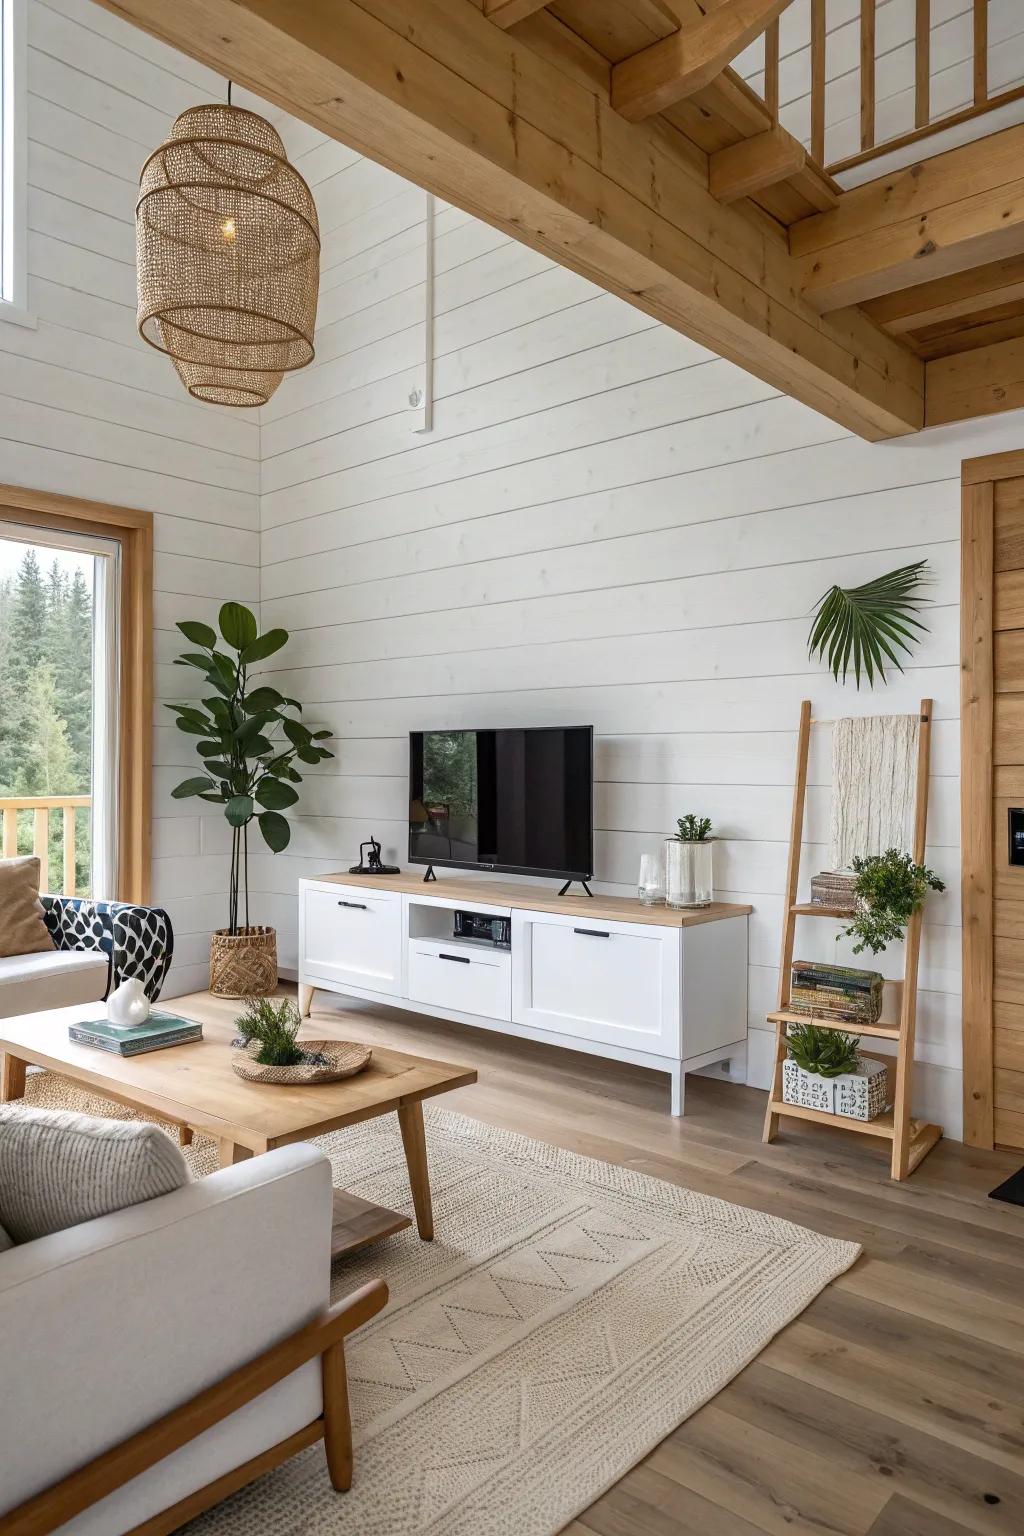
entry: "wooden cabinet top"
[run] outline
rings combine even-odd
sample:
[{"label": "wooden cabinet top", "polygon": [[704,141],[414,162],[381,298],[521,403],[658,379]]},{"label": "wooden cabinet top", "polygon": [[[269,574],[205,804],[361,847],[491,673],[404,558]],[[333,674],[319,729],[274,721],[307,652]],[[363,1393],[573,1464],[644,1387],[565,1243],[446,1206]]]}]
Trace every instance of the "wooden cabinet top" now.
[{"label": "wooden cabinet top", "polygon": [[674,928],[685,928],[750,914],[753,906],[716,902],[705,908],[680,910],[661,906],[645,906],[637,898],[596,894],[593,898],[574,891],[560,897],[556,888],[534,884],[439,876],[434,882],[424,882],[422,874],[410,871],[392,875],[367,875],[339,873],[315,877],[305,883],[360,887],[483,906],[493,903],[497,907],[556,913],[576,917],[600,918]]}]

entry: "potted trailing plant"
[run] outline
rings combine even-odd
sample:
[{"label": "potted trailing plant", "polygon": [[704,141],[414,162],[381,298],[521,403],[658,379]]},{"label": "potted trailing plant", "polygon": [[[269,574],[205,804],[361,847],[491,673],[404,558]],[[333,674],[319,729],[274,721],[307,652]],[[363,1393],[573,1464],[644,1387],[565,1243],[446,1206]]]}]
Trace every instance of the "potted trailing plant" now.
[{"label": "potted trailing plant", "polygon": [[944,882],[925,866],[915,863],[911,856],[891,847],[885,854],[853,859],[853,868],[857,878],[853,889],[858,909],[850,925],[842,931],[842,936],[854,938],[853,954],[859,954],[869,948],[874,955],[885,950],[889,943],[902,941],[909,918],[922,908],[929,890],[945,891]]},{"label": "potted trailing plant", "polygon": [[248,833],[254,820],[266,845],[276,854],[290,842],[290,826],[282,812],[297,803],[296,785],[303,779],[295,763],[313,765],[334,755],[321,744],[330,731],[311,732],[297,717],[302,705],[271,687],[252,680],[249,669],[279,651],[290,639],[287,630],[276,628],[260,634],[254,614],[243,605],[229,601],[219,612],[220,638],[209,624],[192,620],[180,621],[177,627],[196,650],[183,653],[174,663],[199,670],[211,690],[201,701],[167,705],[177,715],[177,729],[197,738],[196,749],[203,766],[203,774],[185,779],[171,791],[175,799],[194,797],[221,807],[232,832],[227,927],[214,932],[211,941],[210,991],[226,997],[262,996],[273,991],[277,981],[276,934],[272,927],[249,924]]},{"label": "potted trailing plant", "polygon": [[713,898],[711,819],[688,814],[677,821],[677,833],[665,841],[666,905],[675,908],[698,908],[710,905]]},{"label": "potted trailing plant", "polygon": [[885,1109],[888,1092],[888,1076],[885,1062],[861,1057],[857,1036],[810,1023],[790,1027],[787,1039],[788,1056],[783,1065],[783,1100],[787,1103],[863,1120],[873,1118]]}]

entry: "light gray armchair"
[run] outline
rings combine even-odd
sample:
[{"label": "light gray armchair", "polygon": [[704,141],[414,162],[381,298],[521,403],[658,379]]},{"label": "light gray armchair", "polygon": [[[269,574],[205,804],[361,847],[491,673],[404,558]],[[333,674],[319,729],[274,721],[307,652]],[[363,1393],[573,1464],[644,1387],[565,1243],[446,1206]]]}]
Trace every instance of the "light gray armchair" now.
[{"label": "light gray armchair", "polygon": [[252,1158],[168,1194],[0,1253],[0,1311],[4,1319],[0,1405],[0,1529],[12,1536],[41,1536],[58,1528],[72,1536],[123,1536],[139,1528],[168,1533],[300,1449],[324,1438],[331,1482],[341,1490],[351,1481],[351,1446],[344,1360],[344,1337],[384,1307],[388,1290],[379,1280],[330,1307],[331,1169],[324,1154],[301,1143]]}]

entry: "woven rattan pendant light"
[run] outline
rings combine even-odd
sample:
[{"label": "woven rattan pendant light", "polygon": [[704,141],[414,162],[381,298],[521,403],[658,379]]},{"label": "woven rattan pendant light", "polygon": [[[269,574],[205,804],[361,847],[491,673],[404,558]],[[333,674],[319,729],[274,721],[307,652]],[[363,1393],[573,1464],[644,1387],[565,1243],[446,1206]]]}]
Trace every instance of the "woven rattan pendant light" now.
[{"label": "woven rattan pendant light", "polygon": [[311,362],[318,293],[320,240],[316,210],[308,185],[288,162],[279,134],[262,116],[231,105],[210,104],[189,109],[176,119],[168,139],[143,165],[137,209],[138,328],[145,341],[169,354],[183,383],[194,397],[219,404],[250,407],[267,401],[286,373]]}]

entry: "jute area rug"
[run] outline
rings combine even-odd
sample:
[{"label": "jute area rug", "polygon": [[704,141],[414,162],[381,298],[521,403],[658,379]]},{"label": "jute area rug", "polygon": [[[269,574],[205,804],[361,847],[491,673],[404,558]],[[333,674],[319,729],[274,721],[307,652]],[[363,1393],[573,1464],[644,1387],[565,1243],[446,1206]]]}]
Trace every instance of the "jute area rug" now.
[{"label": "jute area rug", "polygon": [[[780,1220],[442,1111],[427,1109],[427,1135],[437,1237],[430,1245],[409,1230],[334,1266],[332,1296],[337,1298],[377,1274],[392,1290],[388,1308],[350,1340],[347,1352],[355,1439],[355,1481],[350,1494],[338,1495],[330,1487],[320,1446],[309,1449],[187,1527],[199,1536],[553,1536],[695,1410],[710,1399],[830,1282],[853,1263],[860,1249]],[[387,1117],[331,1134],[318,1142],[333,1161],[335,1183],[392,1208],[411,1208],[398,1126]],[[131,1114],[50,1074],[33,1074],[28,1095],[38,1103],[124,1117]],[[215,1168],[215,1146],[199,1140],[186,1153],[198,1175]]]}]

